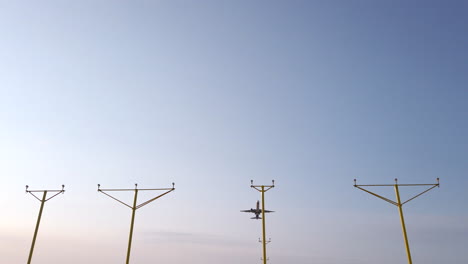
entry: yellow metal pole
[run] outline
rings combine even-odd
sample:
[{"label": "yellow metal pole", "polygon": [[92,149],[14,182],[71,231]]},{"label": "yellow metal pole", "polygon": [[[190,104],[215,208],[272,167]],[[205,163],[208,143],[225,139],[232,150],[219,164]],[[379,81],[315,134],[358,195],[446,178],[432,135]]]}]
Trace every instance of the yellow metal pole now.
[{"label": "yellow metal pole", "polygon": [[47,192],[48,191],[44,191],[39,212],[37,223],[36,225],[34,234],[31,247],[29,256],[27,264],[30,264],[31,262],[34,249],[37,236],[40,223],[44,205],[46,200]]},{"label": "yellow metal pole", "polygon": [[400,217],[402,227],[402,231],[405,243],[406,250],[407,252],[408,264],[412,264],[412,260],[410,250],[409,245],[406,228],[405,225],[404,217],[400,197],[398,186],[398,184],[395,184],[395,190],[397,201]]},{"label": "yellow metal pole", "polygon": [[126,262],[126,264],[129,264],[131,248],[133,232],[134,225],[135,213],[137,208],[136,207],[138,191],[139,190],[135,189],[134,201],[132,209],[132,214],[130,230],[128,248]]},{"label": "yellow metal pole", "polygon": [[261,187],[262,199],[262,223],[263,235],[262,233],[263,239],[262,243],[263,245],[263,263],[265,264],[267,263],[266,244],[266,236],[265,217],[265,201],[264,196],[265,190],[265,186],[262,185]]}]

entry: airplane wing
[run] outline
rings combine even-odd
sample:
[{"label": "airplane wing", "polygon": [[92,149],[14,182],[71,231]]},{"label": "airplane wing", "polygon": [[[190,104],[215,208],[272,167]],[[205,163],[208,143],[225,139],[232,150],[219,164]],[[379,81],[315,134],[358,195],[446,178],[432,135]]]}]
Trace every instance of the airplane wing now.
[{"label": "airplane wing", "polygon": [[268,213],[275,212],[275,211],[264,210],[265,213]]},{"label": "airplane wing", "polygon": [[253,210],[251,209],[249,210],[243,210],[239,211],[242,212],[253,213]]}]

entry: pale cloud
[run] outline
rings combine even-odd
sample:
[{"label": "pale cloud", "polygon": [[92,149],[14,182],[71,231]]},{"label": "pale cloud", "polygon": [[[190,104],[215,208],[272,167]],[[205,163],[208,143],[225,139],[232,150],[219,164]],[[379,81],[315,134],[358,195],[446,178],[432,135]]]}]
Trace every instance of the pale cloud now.
[{"label": "pale cloud", "polygon": [[241,247],[244,245],[243,242],[236,239],[223,236],[219,235],[203,233],[182,232],[170,231],[148,231],[141,234],[143,240],[148,243],[163,244],[170,244],[174,243],[181,244],[193,244],[209,246],[220,246]]}]

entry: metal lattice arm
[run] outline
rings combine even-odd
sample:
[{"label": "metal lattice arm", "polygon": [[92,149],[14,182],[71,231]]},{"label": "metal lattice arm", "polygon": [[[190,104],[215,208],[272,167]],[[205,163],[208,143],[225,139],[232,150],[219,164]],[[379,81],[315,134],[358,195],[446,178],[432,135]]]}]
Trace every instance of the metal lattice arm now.
[{"label": "metal lattice arm", "polygon": [[138,209],[150,203],[167,194],[175,190],[175,188],[172,189],[164,193],[149,200],[140,204],[141,205],[136,206],[136,209]]},{"label": "metal lattice arm", "polygon": [[[436,184],[435,184],[431,187],[415,196],[402,203],[402,205],[406,204],[407,203],[424,194],[437,187],[440,187],[440,184],[438,183]],[[440,180],[438,179],[437,179],[438,181]]]},{"label": "metal lattice arm", "polygon": [[398,203],[392,200],[379,195],[363,188],[358,185],[354,185],[354,187],[355,187],[370,194],[379,198],[393,205],[398,206]]},{"label": "metal lattice arm", "polygon": [[98,189],[98,192],[100,192],[114,200],[130,208],[131,210],[132,208],[133,207],[129,205],[118,199],[103,191]]}]

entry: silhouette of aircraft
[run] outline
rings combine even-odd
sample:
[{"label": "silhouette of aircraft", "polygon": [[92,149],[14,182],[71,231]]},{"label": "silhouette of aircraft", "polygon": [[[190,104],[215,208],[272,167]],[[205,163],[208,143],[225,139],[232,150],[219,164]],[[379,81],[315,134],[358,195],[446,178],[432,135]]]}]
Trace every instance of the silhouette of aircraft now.
[{"label": "silhouette of aircraft", "polygon": [[[260,202],[258,201],[257,200],[256,209],[251,208],[250,210],[241,210],[241,212],[252,213],[256,214],[255,215],[255,217],[250,218],[253,219],[263,219],[260,216],[261,212],[262,214],[262,209],[260,209]],[[275,211],[264,210],[265,213],[270,213]]]}]

